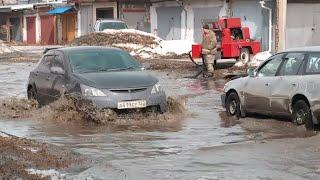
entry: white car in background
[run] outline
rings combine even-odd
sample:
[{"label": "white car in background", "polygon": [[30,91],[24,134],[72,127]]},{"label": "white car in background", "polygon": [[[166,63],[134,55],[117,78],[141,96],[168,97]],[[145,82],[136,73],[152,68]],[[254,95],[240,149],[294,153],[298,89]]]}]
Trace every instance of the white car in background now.
[{"label": "white car in background", "polygon": [[98,20],[97,20],[95,25],[94,28],[94,32],[100,32],[107,29],[113,29],[117,30],[122,29],[128,29],[128,28],[127,24],[123,21],[111,19],[100,19]]}]

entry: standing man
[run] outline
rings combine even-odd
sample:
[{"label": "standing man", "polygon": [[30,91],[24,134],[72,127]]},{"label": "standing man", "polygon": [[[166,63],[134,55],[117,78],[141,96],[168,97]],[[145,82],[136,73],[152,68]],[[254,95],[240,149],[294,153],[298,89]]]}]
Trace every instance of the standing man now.
[{"label": "standing man", "polygon": [[215,33],[211,30],[209,28],[209,24],[208,26],[207,24],[203,26],[203,33],[202,48],[202,52],[204,60],[205,65],[206,67],[206,71],[205,76],[208,77],[212,77],[213,75],[214,70],[213,65],[214,65],[215,55],[217,52],[217,42]]}]

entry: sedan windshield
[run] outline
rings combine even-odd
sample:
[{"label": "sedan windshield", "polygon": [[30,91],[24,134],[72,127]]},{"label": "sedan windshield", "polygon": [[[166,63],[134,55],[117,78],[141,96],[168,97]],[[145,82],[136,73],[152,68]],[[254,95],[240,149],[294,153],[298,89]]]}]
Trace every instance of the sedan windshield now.
[{"label": "sedan windshield", "polygon": [[105,30],[106,29],[117,29],[115,30],[123,29],[127,29],[127,25],[125,23],[121,22],[101,22],[99,29],[101,31]]},{"label": "sedan windshield", "polygon": [[94,50],[78,50],[69,52],[69,57],[72,71],[75,73],[86,73],[106,71],[120,71],[132,69],[139,69],[140,65],[131,55],[126,52],[120,50],[108,49],[98,49]]}]

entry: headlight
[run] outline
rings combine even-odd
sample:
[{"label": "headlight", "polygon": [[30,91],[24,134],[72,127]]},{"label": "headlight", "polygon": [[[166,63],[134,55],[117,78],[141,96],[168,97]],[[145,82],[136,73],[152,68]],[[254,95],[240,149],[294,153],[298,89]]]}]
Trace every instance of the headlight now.
[{"label": "headlight", "polygon": [[162,90],[162,89],[159,83],[158,83],[154,85],[151,92],[152,94],[161,92]]},{"label": "headlight", "polygon": [[88,97],[92,96],[90,97],[95,96],[106,96],[105,93],[104,93],[100,90],[95,88],[83,85],[81,85],[81,91],[84,96],[90,96]]}]

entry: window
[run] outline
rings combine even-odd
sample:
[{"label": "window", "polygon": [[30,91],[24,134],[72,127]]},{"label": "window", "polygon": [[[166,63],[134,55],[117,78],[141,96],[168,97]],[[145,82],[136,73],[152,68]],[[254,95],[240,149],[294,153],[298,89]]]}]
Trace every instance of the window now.
[{"label": "window", "polygon": [[283,54],[280,54],[276,55],[270,58],[272,59],[270,60],[263,65],[258,71],[257,75],[260,77],[271,76],[275,76],[282,61],[282,58]]},{"label": "window", "polygon": [[62,67],[60,68],[64,69],[63,64],[62,58],[59,56],[55,56],[53,62],[52,63],[52,67]]},{"label": "window", "polygon": [[73,72],[78,73],[100,72],[101,71],[111,71],[131,69],[137,69],[141,66],[140,65],[129,53],[118,50],[108,49],[98,49],[94,50],[93,49],[89,50],[75,50],[70,52],[69,55],[70,62],[71,66]]},{"label": "window", "polygon": [[45,55],[40,64],[40,69],[45,70],[49,70],[51,66],[51,62],[53,61],[54,56],[50,55]]},{"label": "window", "polygon": [[305,55],[306,54],[300,53],[290,53],[286,55],[284,59],[286,59],[285,60],[280,70],[279,76],[284,76],[297,75],[303,62]]},{"label": "window", "polygon": [[99,31],[102,31],[106,29],[127,29],[127,25],[125,23],[121,22],[101,22],[100,24]]},{"label": "window", "polygon": [[111,8],[97,8],[96,11],[96,17],[97,21],[99,19],[113,19],[114,17],[114,11],[113,7],[109,7]]},{"label": "window", "polygon": [[311,55],[310,53],[307,63],[306,70],[306,74],[320,74],[320,53],[312,53]]},{"label": "window", "polygon": [[243,39],[243,35],[242,30],[238,28],[233,28],[235,29],[231,29],[232,38],[236,40]]}]

